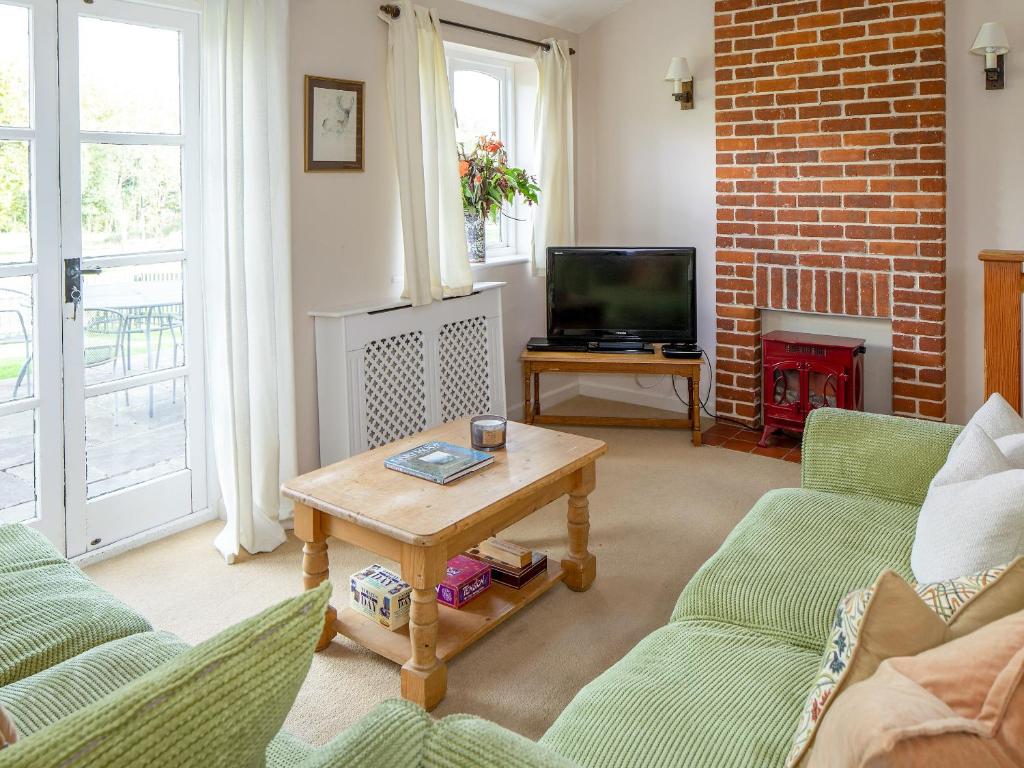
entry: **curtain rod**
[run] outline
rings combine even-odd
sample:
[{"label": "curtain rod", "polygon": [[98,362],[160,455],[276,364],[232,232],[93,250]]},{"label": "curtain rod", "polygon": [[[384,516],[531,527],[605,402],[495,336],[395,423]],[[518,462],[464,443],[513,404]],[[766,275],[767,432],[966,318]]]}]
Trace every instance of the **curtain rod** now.
[{"label": "curtain rod", "polygon": [[[439,19],[440,23],[445,25],[498,37],[537,46],[545,50],[550,50],[550,45],[539,41],[495,31],[458,22],[443,19]],[[380,11],[394,19],[400,18],[401,10],[399,6],[391,4],[380,5]],[[570,55],[576,55],[575,49],[569,48]]]}]

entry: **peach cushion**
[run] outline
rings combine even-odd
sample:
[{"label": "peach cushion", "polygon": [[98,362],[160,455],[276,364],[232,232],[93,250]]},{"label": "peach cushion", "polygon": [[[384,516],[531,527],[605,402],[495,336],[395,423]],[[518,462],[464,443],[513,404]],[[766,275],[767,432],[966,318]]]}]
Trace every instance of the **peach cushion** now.
[{"label": "peach cushion", "polygon": [[818,732],[808,768],[831,768],[861,766],[868,768],[949,768],[994,766],[998,768],[1024,765],[1024,610],[985,626],[972,633],[915,656],[887,659],[872,677],[850,687],[834,701]]},{"label": "peach cushion", "polygon": [[17,739],[17,732],[13,722],[7,712],[0,705],[0,749],[13,744]]}]

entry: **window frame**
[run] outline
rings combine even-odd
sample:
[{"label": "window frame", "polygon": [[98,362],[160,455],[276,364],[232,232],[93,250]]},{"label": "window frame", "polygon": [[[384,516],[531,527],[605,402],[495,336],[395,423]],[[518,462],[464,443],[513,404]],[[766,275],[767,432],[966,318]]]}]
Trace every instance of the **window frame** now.
[{"label": "window frame", "polygon": [[[493,77],[499,81],[500,122],[499,136],[505,145],[511,163],[515,166],[522,164],[518,155],[516,99],[517,90],[516,63],[511,57],[459,44],[445,43],[445,50],[450,92],[454,107],[455,97],[455,73],[461,71],[477,72]],[[501,244],[487,244],[486,260],[518,255],[520,242],[519,227],[507,216],[501,216],[499,220],[501,235]],[[518,200],[513,203],[509,214],[517,219],[521,218],[522,204]]]}]

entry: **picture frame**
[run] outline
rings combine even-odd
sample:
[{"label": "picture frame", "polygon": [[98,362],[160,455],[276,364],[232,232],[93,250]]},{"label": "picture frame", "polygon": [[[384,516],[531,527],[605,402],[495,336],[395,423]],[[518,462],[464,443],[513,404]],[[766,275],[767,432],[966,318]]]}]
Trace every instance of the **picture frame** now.
[{"label": "picture frame", "polygon": [[304,140],[305,172],[364,172],[364,138],[365,82],[307,75],[305,79],[304,98],[305,123]]}]

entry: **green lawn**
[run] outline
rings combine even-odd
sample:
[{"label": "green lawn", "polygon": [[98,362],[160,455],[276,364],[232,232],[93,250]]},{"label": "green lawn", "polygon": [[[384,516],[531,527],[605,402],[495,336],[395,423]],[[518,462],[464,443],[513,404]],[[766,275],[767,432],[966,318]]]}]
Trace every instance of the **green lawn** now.
[{"label": "green lawn", "polygon": [[[20,343],[0,344],[0,382],[7,381],[14,383],[24,363],[24,346]],[[133,339],[131,346],[131,354],[134,368],[138,368],[145,365],[146,355],[145,338],[140,334]],[[165,367],[170,365],[172,358],[172,342],[169,334],[165,334],[164,343],[161,353],[161,362]],[[92,338],[87,336],[87,345],[99,347],[105,347],[109,342],[109,337],[103,336]],[[153,334],[153,354],[156,355],[156,334]],[[181,361],[181,354],[179,350],[179,364]]]}]

